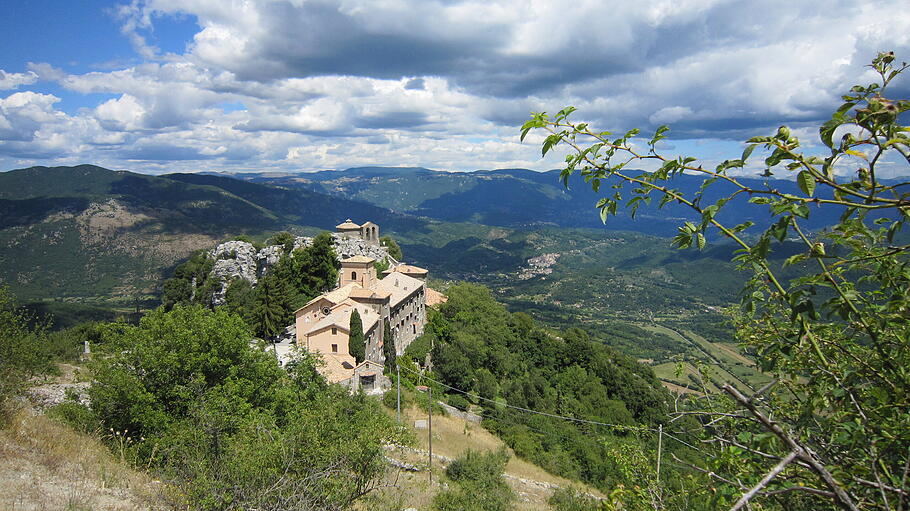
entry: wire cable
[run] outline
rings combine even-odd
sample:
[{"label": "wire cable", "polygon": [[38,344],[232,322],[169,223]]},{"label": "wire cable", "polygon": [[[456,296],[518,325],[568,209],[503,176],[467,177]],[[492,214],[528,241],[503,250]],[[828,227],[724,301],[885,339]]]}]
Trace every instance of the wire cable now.
[{"label": "wire cable", "polygon": [[[450,386],[404,366],[398,365],[399,368],[426,379],[440,386],[465,395],[469,395],[478,399],[492,403],[497,406],[502,406],[520,411],[573,422],[597,425],[625,431],[647,431],[660,434],[659,430],[643,426],[631,426],[612,424],[596,421],[549,413],[499,402]],[[703,452],[701,449],[667,432],[665,430],[662,434],[682,444],[699,452]]]}]

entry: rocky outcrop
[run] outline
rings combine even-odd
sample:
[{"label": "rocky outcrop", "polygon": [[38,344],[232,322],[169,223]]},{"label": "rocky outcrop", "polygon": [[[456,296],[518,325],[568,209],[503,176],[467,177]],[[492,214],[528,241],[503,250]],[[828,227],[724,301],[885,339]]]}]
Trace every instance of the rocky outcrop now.
[{"label": "rocky outcrop", "polygon": [[[208,279],[214,279],[221,283],[213,292],[212,301],[213,305],[224,305],[228,286],[235,279],[244,279],[254,287],[260,278],[273,266],[278,263],[284,249],[281,245],[268,246],[258,250],[250,243],[242,241],[228,241],[217,246],[209,252],[209,257],[215,261]],[[374,245],[357,238],[348,238],[337,233],[333,235],[335,249],[339,260],[359,255],[382,261],[388,254],[386,247]],[[309,237],[296,237],[294,244],[294,250],[309,247],[313,240]]]},{"label": "rocky outcrop", "polygon": [[281,247],[267,247],[259,252],[251,243],[240,241],[229,241],[219,245],[208,254],[215,262],[213,268],[208,278],[218,280],[220,284],[213,293],[212,301],[213,305],[224,305],[228,286],[234,280],[239,278],[248,281],[252,286],[257,284],[260,273],[259,260],[267,260],[272,251],[260,257],[260,253],[273,248],[279,249],[279,255]]},{"label": "rocky outcrop", "polygon": [[[240,241],[229,241],[219,245],[209,253],[210,257],[215,260],[214,266],[210,276],[225,281],[229,281],[236,278],[241,278],[253,284],[257,283],[259,275],[258,261],[260,260],[259,253],[251,243]],[[274,247],[266,247],[264,251]]]},{"label": "rocky outcrop", "polygon": [[334,233],[333,236],[336,253],[338,254],[339,259],[344,259],[360,255],[372,258],[376,260],[381,260],[388,256],[388,252],[386,248],[382,246],[372,244],[359,238],[353,238]]}]

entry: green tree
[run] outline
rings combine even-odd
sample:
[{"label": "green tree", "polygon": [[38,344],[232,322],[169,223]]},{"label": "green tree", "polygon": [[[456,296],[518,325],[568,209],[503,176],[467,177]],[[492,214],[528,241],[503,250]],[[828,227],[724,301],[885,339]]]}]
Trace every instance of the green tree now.
[{"label": "green tree", "polygon": [[[719,448],[697,469],[711,475],[719,489],[714,502],[718,506],[757,504],[774,508],[902,509],[910,503],[910,412],[910,274],[910,245],[900,231],[910,217],[910,182],[881,180],[882,167],[905,176],[910,162],[910,129],[899,121],[910,106],[909,100],[887,98],[888,87],[908,66],[895,66],[893,53],[881,53],[870,66],[878,78],[875,83],[855,86],[842,97],[844,102],[818,130],[825,155],[802,153],[799,139],[784,125],[772,135],[750,138],[742,155],[711,168],[691,157],[661,155],[657,144],[668,135],[664,125],[643,145],[632,143],[638,129],[616,136],[570,120],[571,106],[552,117],[538,112],[522,127],[522,137],[535,128],[547,131],[543,154],[563,144],[570,148],[562,175],[566,183],[577,170],[595,191],[608,182],[615,189],[596,204],[604,220],[623,204],[633,211],[651,199],[684,205],[701,218],[681,226],[673,243],[682,248],[705,248],[711,234],[720,234],[740,247],[734,260],[751,275],[740,307],[731,313],[739,341],[758,356],[763,369],[775,377],[770,385],[747,394],[729,384],[723,387],[727,399],[712,398],[683,413],[697,413],[712,424],[704,439]],[[765,177],[781,172],[795,179],[799,193],[752,184],[737,177],[756,151],[764,152]],[[734,226],[723,222],[724,207],[744,207],[742,196],[755,208],[767,208],[772,222],[757,226],[749,222]],[[785,261],[786,271],[799,276],[788,281],[769,257],[776,245],[790,239],[798,240],[802,249]],[[806,220],[819,209],[838,211],[839,222],[815,233],[805,228]],[[683,174],[703,175],[704,187],[693,196],[684,196],[673,184]],[[655,164],[653,173],[632,170],[631,164]]]},{"label": "green tree", "polygon": [[383,352],[385,360],[385,368],[387,373],[393,373],[396,366],[396,344],[392,330],[388,321],[384,319],[383,334]]},{"label": "green tree", "polygon": [[293,319],[293,310],[288,281],[273,273],[265,275],[260,281],[256,289],[256,298],[252,313],[252,322],[256,335],[267,340],[271,340],[278,336]]},{"label": "green tree", "polygon": [[314,238],[311,246],[307,247],[302,256],[301,266],[306,269],[306,285],[316,293],[321,293],[334,288],[338,281],[338,272],[340,265],[334,247],[334,242],[330,233],[322,232]]},{"label": "green tree", "polygon": [[199,298],[200,293],[196,292],[199,287],[203,286],[214,264],[205,251],[200,250],[193,253],[189,259],[175,268],[173,277],[165,281],[163,288],[162,303],[168,310],[178,303],[190,303],[194,297]]},{"label": "green tree", "polygon": [[395,240],[388,236],[384,236],[380,238],[380,245],[386,247],[388,252],[390,256],[399,261],[403,260],[403,254],[401,248]]},{"label": "green tree", "polygon": [[384,443],[401,441],[392,422],[373,400],[354,397],[336,386],[327,385],[315,369],[314,360],[305,356],[290,365],[288,372],[280,368],[265,350],[250,346],[251,333],[243,321],[222,308],[213,311],[199,306],[177,306],[169,313],[160,308],[144,317],[138,326],[118,325],[108,333],[108,338],[93,367],[94,382],[89,390],[92,409],[105,428],[118,432],[118,438],[127,438],[125,454],[143,468],[150,467],[177,489],[178,507],[205,510],[252,509],[349,509],[354,501],[377,487],[385,470],[382,449]]},{"label": "green tree", "polygon": [[229,312],[241,316],[249,324],[253,322],[252,312],[254,309],[256,301],[256,292],[249,282],[244,279],[239,278],[234,280],[229,284],[225,294],[225,302],[224,306]]},{"label": "green tree", "polygon": [[280,231],[267,240],[269,245],[281,245],[285,254],[289,253],[293,250],[295,241],[296,239],[294,235],[286,231]]},{"label": "green tree", "polygon": [[358,364],[364,360],[365,354],[365,349],[364,336],[362,322],[358,311],[354,309],[350,317],[348,349],[351,356],[353,356]]}]

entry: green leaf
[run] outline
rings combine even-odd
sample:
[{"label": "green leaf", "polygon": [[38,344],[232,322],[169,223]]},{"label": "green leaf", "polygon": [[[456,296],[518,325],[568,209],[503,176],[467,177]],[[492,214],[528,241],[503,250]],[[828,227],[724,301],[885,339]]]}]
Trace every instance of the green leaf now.
[{"label": "green leaf", "polygon": [[744,150],[740,159],[744,162],[749,158],[757,145],[758,144],[749,144]]},{"label": "green leaf", "polygon": [[561,136],[554,134],[550,134],[545,140],[542,147],[542,156],[546,156],[547,153],[556,145],[561,141]]},{"label": "green leaf", "polygon": [[768,229],[768,232],[776,238],[777,240],[782,242],[785,238],[787,234],[790,220],[790,217],[783,217],[781,219]]},{"label": "green leaf", "polygon": [[797,177],[797,182],[801,190],[808,196],[812,197],[816,188],[816,180],[814,176],[808,171],[804,170],[799,173]]},{"label": "green leaf", "polygon": [[732,230],[737,233],[749,228],[750,227],[755,223],[751,221],[747,221],[742,223],[735,226]]},{"label": "green leaf", "polygon": [[700,232],[696,234],[696,236],[697,246],[699,250],[701,250],[705,247],[706,243],[706,239],[704,235]]}]

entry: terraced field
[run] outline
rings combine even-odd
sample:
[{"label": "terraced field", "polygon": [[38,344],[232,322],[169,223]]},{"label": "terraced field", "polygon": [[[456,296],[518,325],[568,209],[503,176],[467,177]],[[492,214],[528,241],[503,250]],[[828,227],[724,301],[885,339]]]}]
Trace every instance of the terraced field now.
[{"label": "terraced field", "polygon": [[723,384],[727,383],[744,392],[755,389],[770,381],[769,377],[759,371],[755,363],[734,344],[727,342],[713,342],[688,329],[676,330],[659,324],[639,325],[643,329],[670,337],[682,345],[676,361],[659,363],[652,366],[655,373],[668,388],[676,392],[718,392]]}]

